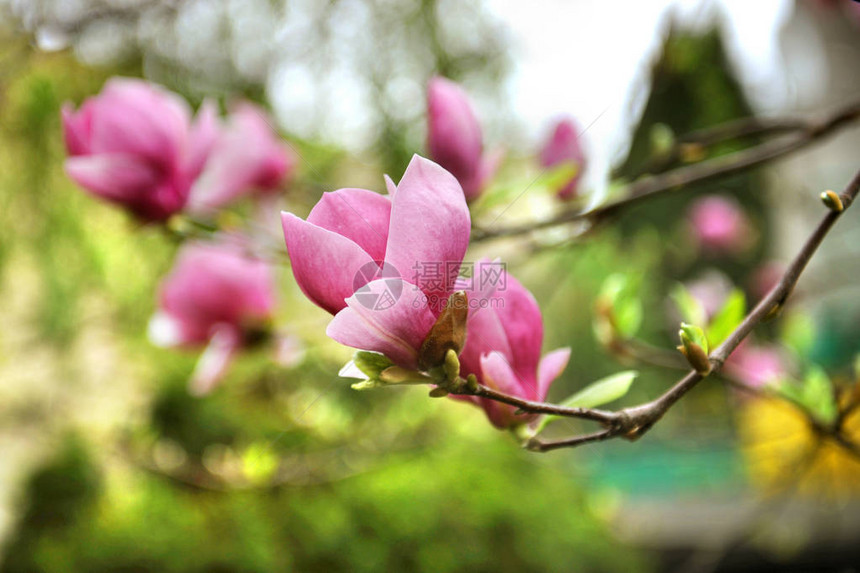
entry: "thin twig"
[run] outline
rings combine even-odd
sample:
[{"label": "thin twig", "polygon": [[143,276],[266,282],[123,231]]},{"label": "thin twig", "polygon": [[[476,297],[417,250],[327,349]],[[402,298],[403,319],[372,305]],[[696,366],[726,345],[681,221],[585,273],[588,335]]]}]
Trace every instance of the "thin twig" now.
[{"label": "thin twig", "polygon": [[694,143],[705,146],[709,146],[726,141],[747,137],[790,133],[804,130],[807,126],[807,122],[801,119],[793,118],[761,118],[753,116],[729,121],[715,126],[705,128],[691,132],[678,138],[678,143]]},{"label": "thin twig", "polygon": [[[481,385],[461,388],[461,393],[475,395],[515,406],[525,412],[588,419],[599,422],[607,428],[603,431],[576,436],[555,442],[530,441],[528,446],[536,451],[544,451],[621,437],[633,440],[641,436],[657,423],[670,408],[707,376],[692,369],[670,389],[651,402],[613,412],[583,408],[570,408],[520,399]],[[784,273],[780,280],[731,333],[710,355],[711,373],[719,372],[728,357],[760,322],[781,309],[800,277],[803,271],[829,231],[860,192],[860,170],[840,196],[844,208],[840,211],[832,210],[828,211]],[[834,440],[848,450],[856,452],[860,448],[841,434],[837,429],[831,433]]]},{"label": "thin twig", "polygon": [[552,415],[566,417],[586,419],[607,424],[613,423],[615,419],[615,413],[596,409],[574,408],[527,400],[500,392],[484,385],[478,384],[475,392],[469,392],[470,395],[485,398],[514,406],[525,412]]},{"label": "thin twig", "polygon": [[689,365],[682,355],[676,351],[672,351],[662,347],[655,346],[635,338],[617,339],[610,342],[608,350],[622,357],[626,357],[642,364],[662,368],[681,370],[687,370]]},{"label": "thin twig", "polygon": [[679,137],[672,147],[660,155],[649,160],[634,173],[630,178],[635,179],[643,175],[660,173],[665,171],[684,159],[685,152],[692,146],[697,147],[703,152],[716,145],[728,141],[735,141],[753,137],[770,137],[803,131],[807,125],[806,121],[795,118],[761,118],[753,116],[738,119],[698,130]]},{"label": "thin twig", "polygon": [[587,434],[581,435],[555,441],[542,441],[537,438],[531,438],[526,445],[526,449],[538,452],[545,452],[557,449],[569,447],[574,447],[594,442],[602,441],[613,438],[615,434],[610,430],[605,430]]},{"label": "thin twig", "polygon": [[494,238],[524,235],[538,230],[575,222],[588,222],[595,224],[636,204],[662,195],[684,186],[717,178],[743,171],[803,148],[833,133],[842,127],[860,119],[860,101],[848,105],[822,118],[802,121],[804,128],[793,135],[771,140],[751,148],[679,168],[659,175],[644,177],[628,185],[623,193],[623,198],[586,211],[564,211],[548,219],[529,223],[524,225],[493,229],[474,229],[472,241],[480,241]]}]

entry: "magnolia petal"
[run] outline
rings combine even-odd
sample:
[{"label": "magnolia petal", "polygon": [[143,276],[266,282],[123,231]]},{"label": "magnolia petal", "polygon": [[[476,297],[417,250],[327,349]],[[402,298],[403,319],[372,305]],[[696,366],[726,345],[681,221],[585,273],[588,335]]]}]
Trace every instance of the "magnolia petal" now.
[{"label": "magnolia petal", "polygon": [[255,168],[251,182],[253,186],[266,190],[277,188],[288,174],[294,169],[297,159],[291,148],[282,141],[278,135],[277,129],[273,122],[266,112],[260,107],[246,101],[232,107],[231,116],[231,121],[246,144],[249,140],[254,143],[253,148],[256,154],[254,163]]},{"label": "magnolia petal", "polygon": [[334,315],[346,306],[345,300],[353,294],[357,275],[368,263],[373,263],[373,259],[357,244],[344,236],[307,222],[290,213],[282,212],[281,214],[286,243],[294,275],[299,286],[306,296],[316,304]]},{"label": "magnolia petal", "polygon": [[160,181],[158,173],[136,157],[125,154],[102,154],[100,155],[78,156],[68,158],[65,163],[65,169],[68,176],[81,186],[101,197],[118,202],[124,202],[136,199],[138,195],[158,185]]},{"label": "magnolia petal", "polygon": [[541,401],[545,400],[550,386],[555,379],[559,376],[568,364],[571,352],[571,348],[561,348],[546,354],[541,360],[538,367],[537,376],[538,383],[537,392],[537,400]]},{"label": "magnolia petal", "polygon": [[301,339],[294,335],[285,333],[279,333],[275,335],[273,347],[273,361],[280,366],[288,368],[298,365],[304,358],[306,354],[306,348],[304,343]]},{"label": "magnolia petal", "polygon": [[502,392],[522,398],[529,399],[536,394],[536,388],[528,388],[528,383],[518,377],[508,359],[500,352],[494,351],[481,356],[481,368],[485,384]]},{"label": "magnolia petal", "polygon": [[470,312],[467,325],[466,342],[460,357],[462,375],[474,374],[481,378],[481,357],[492,352],[498,352],[505,356],[511,356],[512,352],[504,329],[494,308],[489,307],[485,308],[473,308]]},{"label": "magnolia petal", "polygon": [[452,290],[469,241],[470,229],[470,216],[461,187],[453,176],[438,165],[415,154],[397,188],[397,192],[392,202],[391,221],[385,260],[431,297],[444,301]]},{"label": "magnolia petal", "polygon": [[64,140],[67,152],[71,156],[80,155],[88,153],[92,118],[93,105],[90,101],[84,103],[81,107],[79,111],[75,112],[71,104],[67,103],[62,106],[61,113]]},{"label": "magnolia petal", "polygon": [[437,77],[432,79],[428,85],[428,148],[431,157],[451,173],[462,183],[474,179],[479,170],[482,150],[482,135],[480,126],[466,94],[459,85],[449,80]]},{"label": "magnolia petal", "polygon": [[141,80],[114,78],[107,83],[103,91],[94,101],[95,109],[93,113],[91,152],[123,152],[141,154],[165,167],[174,167],[184,151],[190,120],[190,111],[186,102],[178,96],[160,87]]},{"label": "magnolia petal", "polygon": [[502,296],[503,302],[496,310],[500,322],[504,329],[511,351],[510,358],[518,373],[522,376],[534,376],[540,359],[543,336],[543,325],[539,306],[533,295],[507,272],[504,286],[499,286],[496,292],[496,296]]},{"label": "magnolia petal", "polygon": [[294,167],[295,158],[278,137],[262,109],[248,103],[236,105],[226,126],[222,128],[214,144],[203,172],[193,187],[190,207],[193,211],[205,213],[224,206],[247,195],[277,188]]},{"label": "magnolia petal", "polygon": [[[271,265],[248,254],[240,242],[218,237],[217,242],[187,242],[179,252],[172,270],[162,282],[159,291],[159,308],[172,320],[181,344],[202,344],[210,339],[213,326],[229,324],[239,330],[261,326],[271,319],[276,304],[275,289]],[[151,326],[159,326],[162,330],[150,331],[164,336],[172,334],[167,325],[156,322]]]},{"label": "magnolia petal", "polygon": [[308,222],[343,236],[357,244],[376,261],[384,260],[391,213],[391,201],[387,197],[366,189],[348,188],[325,193],[307,217]]},{"label": "magnolia petal", "polygon": [[[534,385],[520,379],[514,371],[506,358],[500,352],[492,352],[481,357],[481,365],[484,384],[507,394],[526,399],[532,399],[536,392],[536,388],[529,388]],[[529,418],[514,416],[515,407],[488,400],[483,400],[482,404],[491,422],[497,427],[506,428],[520,421],[525,422]]]},{"label": "magnolia petal", "polygon": [[195,396],[204,396],[213,390],[223,377],[241,345],[241,336],[234,327],[225,325],[215,329],[208,345],[200,357],[189,382],[189,393]]},{"label": "magnolia petal", "polygon": [[329,324],[326,332],[328,336],[340,343],[354,348],[382,353],[398,366],[413,370],[418,367],[418,350],[435,322],[435,317],[426,304],[423,294],[412,285],[400,279],[381,279],[370,282],[347,300],[348,307],[340,311]]},{"label": "magnolia petal", "polygon": [[219,122],[217,116],[217,105],[211,100],[207,99],[203,102],[198,111],[195,121],[190,130],[186,163],[186,169],[189,179],[193,180],[200,175],[217,139],[219,131]]},{"label": "magnolia petal", "polygon": [[577,124],[571,118],[564,118],[557,122],[550,137],[542,149],[540,155],[540,163],[544,168],[555,167],[568,163],[577,166],[576,173],[567,181],[562,184],[555,190],[561,199],[568,199],[577,195],[578,185],[585,167],[586,159],[580,137],[581,133]]},{"label": "magnolia petal", "polygon": [[191,242],[183,246],[172,271],[162,285],[161,297],[163,307],[177,317],[196,322],[208,331],[212,324],[221,322],[237,325],[256,320],[263,321],[270,318],[275,306],[274,282],[270,265],[246,253],[241,242],[231,242],[224,237],[216,243]]},{"label": "magnolia petal", "polygon": [[389,175],[385,174],[383,175],[386,187],[387,193],[388,191],[389,198],[393,198],[395,194],[397,189],[396,185]]}]

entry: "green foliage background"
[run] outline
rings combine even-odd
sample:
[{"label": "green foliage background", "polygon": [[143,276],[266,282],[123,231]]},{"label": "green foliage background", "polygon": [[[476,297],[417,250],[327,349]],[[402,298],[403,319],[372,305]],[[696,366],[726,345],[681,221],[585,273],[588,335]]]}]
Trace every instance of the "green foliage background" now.
[{"label": "green foliage background", "polygon": [[[18,36],[3,37],[0,93],[0,411],[3,432],[24,445],[19,490],[12,490],[18,517],[7,530],[2,572],[453,571],[647,571],[658,564],[657,555],[619,539],[612,525],[628,498],[673,499],[739,491],[747,486],[732,417],[733,397],[717,384],[703,386],[677,406],[641,444],[616,443],[540,456],[521,451],[514,440],[490,427],[479,410],[453,400],[430,400],[419,387],[357,393],[335,374],[351,353],[323,337],[327,316],[303,298],[287,269],[279,271],[280,321],[306,342],[307,358],[293,369],[274,365],[263,349],[241,357],[220,389],[205,399],[190,398],[185,387],[197,355],[156,349],[145,338],[147,322],[154,309],[158,282],[171,266],[177,239],[159,228],[139,228],[118,211],[85,195],[64,176],[59,113],[62,102],[81,102],[113,74],[141,75],[135,63],[117,71],[82,68],[68,53],[38,54]],[[565,345],[574,349],[570,366],[554,386],[549,399],[561,400],[593,381],[633,365],[610,356],[592,335],[593,305],[607,277],[618,272],[641,279],[637,293],[645,310],[640,336],[657,347],[672,348],[678,325],[666,293],[708,266],[685,239],[684,214],[690,199],[671,197],[629,215],[585,241],[552,249],[517,247],[496,254],[477,247],[474,256],[504,254],[509,270],[536,294],[546,321],[545,351]],[[630,177],[642,166],[649,126],[662,122],[681,132],[749,113],[725,67],[719,40],[713,35],[700,40],[670,37],[667,58],[654,70],[655,91],[620,177]],[[382,189],[381,172],[398,176],[419,144],[397,120],[381,122],[377,155],[372,166],[318,141],[293,141],[303,158],[302,173],[287,198],[295,212],[306,213],[323,191],[351,185]],[[754,175],[699,189],[739,196],[763,235],[768,231],[763,205],[749,189],[762,183]],[[624,401],[631,404],[654,396],[675,379],[675,372],[636,365],[642,372]],[[771,325],[767,334],[797,341],[798,354],[812,353],[813,329],[800,318],[788,335]],[[741,286],[764,255],[763,247],[728,265],[728,274]],[[436,66],[454,76],[480,68],[481,61],[450,60],[436,54]],[[517,169],[529,173],[529,160],[514,158],[494,192],[515,187]],[[847,343],[829,363],[843,369],[856,349]],[[548,433],[567,434],[589,426],[557,421]],[[490,198],[476,208],[477,216],[493,212]],[[491,82],[501,73],[496,61],[490,68]]]},{"label": "green foliage background", "polygon": [[[125,571],[539,571],[549,562],[567,570],[638,571],[648,563],[637,551],[621,550],[605,519],[611,512],[583,472],[570,470],[563,458],[535,458],[486,424],[480,411],[453,401],[431,401],[418,389],[357,393],[335,374],[349,353],[321,338],[325,317],[304,300],[286,270],[280,279],[283,319],[308,337],[308,356],[299,368],[288,370],[273,365],[263,351],[242,358],[221,390],[205,400],[190,398],[184,386],[197,356],[152,348],[144,337],[158,282],[170,267],[176,240],[155,228],[138,228],[121,213],[85,195],[64,177],[59,112],[62,101],[78,102],[97,91],[111,73],[83,68],[67,55],[40,55],[8,37],[3,49],[19,66],[3,76],[0,142],[0,230],[4,331],[2,366],[5,424],[32,429],[35,468],[16,499],[20,516],[5,543],[3,572]],[[331,168],[342,153],[307,142],[300,147],[317,176],[337,178]],[[297,188],[295,203],[311,205],[317,183]],[[22,387],[37,376],[52,398]],[[88,404],[87,394],[112,397],[99,404]]]}]

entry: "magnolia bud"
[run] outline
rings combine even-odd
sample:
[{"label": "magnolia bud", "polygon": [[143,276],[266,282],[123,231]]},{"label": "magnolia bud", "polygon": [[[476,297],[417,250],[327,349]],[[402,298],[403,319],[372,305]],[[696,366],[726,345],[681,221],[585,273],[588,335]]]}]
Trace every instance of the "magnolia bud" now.
[{"label": "magnolia bud", "polygon": [[382,372],[394,364],[385,356],[379,353],[364,351],[357,351],[354,355],[352,361],[359,370],[369,378],[378,378]]},{"label": "magnolia bud", "polygon": [[433,383],[434,379],[420,372],[394,365],[387,368],[380,373],[378,379],[387,384],[416,384]]},{"label": "magnolia bud", "polygon": [[842,212],[844,208],[843,202],[838,194],[831,190],[827,190],[821,193],[820,197],[822,201],[827,207],[833,211],[838,212]]},{"label": "magnolia bud", "polygon": [[706,155],[704,146],[698,143],[684,143],[679,146],[679,153],[683,162],[690,163],[698,162],[704,159]]},{"label": "magnolia bud", "polygon": [[456,351],[452,349],[449,349],[446,354],[443,367],[448,380],[455,380],[459,377],[460,369],[460,363]]},{"label": "magnolia bud", "polygon": [[448,397],[449,393],[445,388],[439,387],[431,389],[429,393],[429,397],[436,398]]},{"label": "magnolia bud", "polygon": [[712,369],[708,355],[708,347],[707,340],[701,328],[693,325],[682,323],[679,333],[681,344],[678,349],[687,359],[691,366],[700,374],[704,376],[708,375]]},{"label": "magnolia bud", "polygon": [[[450,296],[444,309],[441,313],[422,344],[419,353],[419,367],[424,370],[428,370],[445,362],[448,351],[453,350],[456,356],[462,349],[465,342],[466,332],[466,323],[468,312],[467,296],[465,291],[457,291]],[[459,363],[456,369],[459,373]]]}]

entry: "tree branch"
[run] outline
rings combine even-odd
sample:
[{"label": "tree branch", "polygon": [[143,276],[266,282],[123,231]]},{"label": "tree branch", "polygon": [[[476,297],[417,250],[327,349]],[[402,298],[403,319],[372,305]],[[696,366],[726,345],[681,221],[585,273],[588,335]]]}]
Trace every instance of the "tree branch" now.
[{"label": "tree branch", "polygon": [[564,211],[548,219],[523,225],[483,230],[476,228],[473,232],[473,242],[497,238],[523,235],[538,230],[576,222],[587,222],[595,224],[639,203],[675,190],[680,187],[721,177],[743,171],[789,154],[816,142],[843,127],[860,119],[860,101],[856,101],[819,119],[797,120],[758,120],[764,124],[752,124],[744,129],[728,124],[711,128],[711,133],[704,132],[700,137],[713,138],[725,131],[739,135],[748,135],[751,130],[767,128],[778,132],[777,126],[796,134],[770,140],[755,147],[685,166],[657,175],[643,177],[626,186],[624,197],[586,211]]},{"label": "tree branch", "polygon": [[586,419],[606,424],[614,423],[616,417],[615,413],[596,409],[574,408],[522,399],[493,389],[487,386],[478,384],[475,390],[471,392],[464,389],[463,393],[492,400],[514,406],[525,412],[531,413],[546,414],[557,416]]},{"label": "tree branch", "polygon": [[[577,436],[554,442],[543,442],[533,438],[525,446],[533,451],[544,451],[621,437],[632,440],[644,435],[678,401],[707,376],[692,369],[666,392],[651,402],[613,412],[583,408],[571,408],[520,399],[481,385],[469,387],[465,385],[459,393],[475,395],[518,407],[522,412],[587,419],[599,422],[605,426],[606,430]],[[752,330],[766,318],[778,312],[795,286],[803,271],[829,231],[860,192],[860,170],[839,197],[842,203],[842,209],[828,211],[784,273],[780,280],[731,333],[709,356],[712,373],[719,372],[729,356]],[[858,447],[840,434],[837,427],[832,433],[835,440],[846,449],[857,451]]]},{"label": "tree branch", "polygon": [[582,435],[560,440],[546,442],[535,437],[530,439],[526,444],[526,449],[538,452],[544,452],[567,447],[574,447],[594,442],[602,441],[613,438],[615,434],[610,430],[604,430],[588,434]]},{"label": "tree branch", "polygon": [[747,138],[754,136],[765,137],[799,132],[804,130],[808,124],[803,120],[795,118],[761,118],[754,116],[734,120],[698,130],[679,137],[672,147],[666,152],[649,160],[630,178],[635,179],[649,173],[662,173],[680,161],[684,161],[685,154],[692,148],[697,148],[703,151],[720,143]]}]

